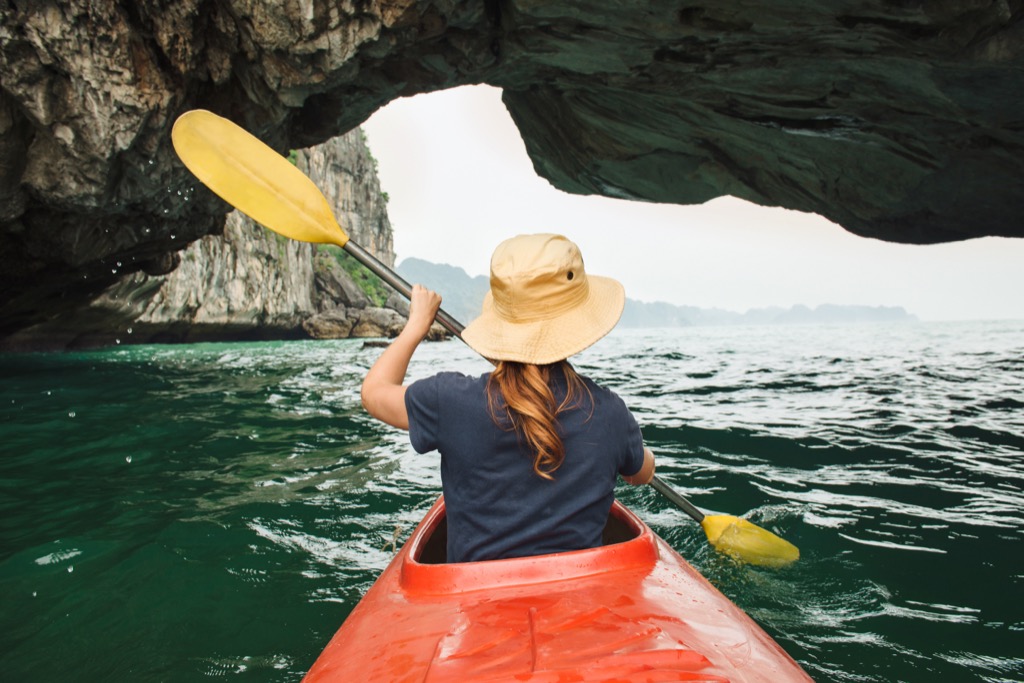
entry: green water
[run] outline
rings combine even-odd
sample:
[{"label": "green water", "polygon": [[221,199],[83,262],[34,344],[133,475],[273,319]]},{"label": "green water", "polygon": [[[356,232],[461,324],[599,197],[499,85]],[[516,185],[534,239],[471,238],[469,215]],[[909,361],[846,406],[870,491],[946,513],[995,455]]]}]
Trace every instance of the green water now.
[{"label": "green water", "polygon": [[[358,405],[358,382],[379,351],[346,341],[115,348],[97,352],[0,356],[0,638],[4,681],[186,681],[228,677],[257,681],[293,681],[301,676],[440,491],[436,455],[417,456],[399,433],[367,419]],[[1024,672],[1024,576],[1020,564],[1024,522],[1024,323],[621,331],[579,357],[577,367],[619,391],[638,415],[647,441],[659,454],[659,474],[708,511],[743,514],[799,545],[804,557],[793,569],[774,571],[741,566],[710,551],[699,528],[649,489],[620,488],[620,498],[762,625],[819,681],[1023,681]],[[416,377],[444,368],[483,373],[488,366],[455,341],[424,346],[410,371]]]}]

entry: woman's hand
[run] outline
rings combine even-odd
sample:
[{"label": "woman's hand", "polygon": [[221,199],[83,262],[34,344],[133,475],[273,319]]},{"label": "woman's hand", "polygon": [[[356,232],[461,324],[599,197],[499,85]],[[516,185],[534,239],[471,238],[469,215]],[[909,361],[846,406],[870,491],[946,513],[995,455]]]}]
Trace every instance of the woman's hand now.
[{"label": "woman's hand", "polygon": [[405,328],[419,341],[423,340],[428,334],[431,326],[440,307],[442,299],[439,294],[416,283],[412,288],[410,303],[410,313]]}]

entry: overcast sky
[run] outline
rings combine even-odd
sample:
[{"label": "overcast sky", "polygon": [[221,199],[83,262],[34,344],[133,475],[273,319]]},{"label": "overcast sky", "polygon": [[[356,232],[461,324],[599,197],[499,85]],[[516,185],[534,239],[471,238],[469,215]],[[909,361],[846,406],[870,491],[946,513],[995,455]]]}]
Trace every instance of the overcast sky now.
[{"label": "overcast sky", "polygon": [[857,237],[818,215],[760,207],[728,196],[697,206],[661,205],[563,193],[536,175],[518,133],[500,99],[500,90],[486,86],[473,86],[397,100],[375,114],[364,126],[373,155],[378,159],[382,189],[387,192],[398,263],[409,256],[459,266],[471,275],[487,275],[490,254],[501,240],[522,232],[559,232],[580,245],[588,272],[615,277],[623,283],[630,298],[743,312],[751,308],[803,304],[813,307],[824,303],[901,306],[924,320],[1024,318],[1024,239],[988,238],[935,246],[908,246]]}]

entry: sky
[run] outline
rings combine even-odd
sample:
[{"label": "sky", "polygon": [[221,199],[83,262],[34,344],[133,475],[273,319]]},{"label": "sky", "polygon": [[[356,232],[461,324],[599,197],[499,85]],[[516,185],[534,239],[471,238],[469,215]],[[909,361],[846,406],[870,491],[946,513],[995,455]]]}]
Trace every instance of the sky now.
[{"label": "sky", "polygon": [[588,272],[621,280],[629,298],[742,312],[761,307],[829,304],[901,306],[923,320],[1024,319],[1024,239],[985,238],[940,245],[901,245],[855,236],[819,215],[762,207],[728,196],[699,205],[666,205],[569,194],[556,189],[535,173],[518,132],[500,99],[501,91],[489,86],[469,86],[395,101],[373,115],[363,126],[378,167],[382,190],[388,193],[397,264],[409,256],[460,267],[472,276],[487,274],[491,252],[503,240],[519,233],[552,232],[564,234],[580,246]]}]

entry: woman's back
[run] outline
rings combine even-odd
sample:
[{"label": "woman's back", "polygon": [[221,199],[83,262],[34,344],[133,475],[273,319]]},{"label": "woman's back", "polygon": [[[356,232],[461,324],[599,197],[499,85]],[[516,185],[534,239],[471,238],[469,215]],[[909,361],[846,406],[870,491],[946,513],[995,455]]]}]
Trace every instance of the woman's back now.
[{"label": "woman's back", "polygon": [[[534,460],[520,433],[494,419],[487,400],[488,375],[474,378],[456,373],[443,373],[411,385],[406,395],[411,444],[421,453],[436,449],[441,453],[441,472],[449,525],[448,561],[472,561],[544,554],[599,546],[618,474],[635,474],[643,464],[643,446],[639,428],[619,396],[581,377],[585,391],[574,406],[557,414],[558,425],[565,451],[564,462],[546,478],[534,471]],[[561,403],[568,389],[564,374],[556,369],[549,379],[557,404]]]}]

